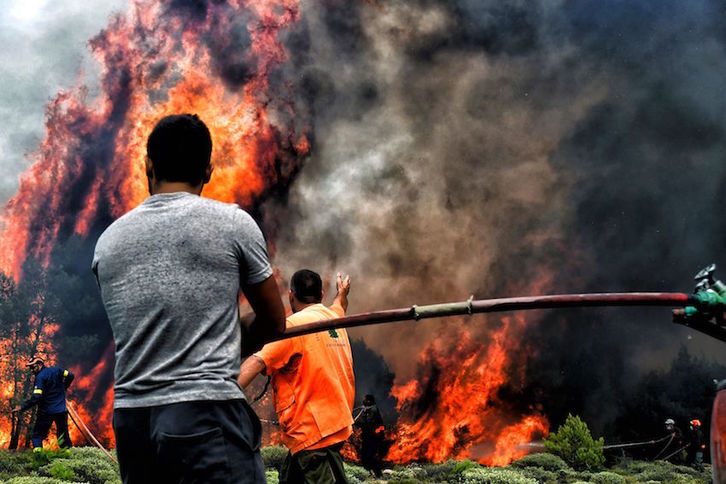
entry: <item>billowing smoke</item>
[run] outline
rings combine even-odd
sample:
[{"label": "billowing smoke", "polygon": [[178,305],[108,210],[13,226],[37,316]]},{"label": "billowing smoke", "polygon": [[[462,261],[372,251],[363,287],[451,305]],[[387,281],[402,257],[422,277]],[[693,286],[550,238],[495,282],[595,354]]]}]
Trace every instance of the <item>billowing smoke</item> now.
[{"label": "billowing smoke", "polygon": [[[691,291],[693,274],[712,260],[722,265],[726,226],[719,214],[726,183],[723,160],[725,99],[721,87],[726,68],[723,8],[714,1],[638,3],[607,2],[421,1],[413,2],[307,2],[297,29],[310,40],[288,43],[312,105],[317,143],[313,155],[286,200],[265,203],[265,223],[279,228],[276,261],[287,275],[299,267],[315,267],[327,273],[344,270],[353,274],[352,311],[464,299],[471,293],[481,298],[527,293],[646,290]],[[600,433],[627,411],[622,403],[640,396],[644,372],[666,369],[682,344],[694,354],[723,361],[721,344],[671,324],[668,310],[589,310],[527,314],[528,328],[519,334],[529,352],[526,365],[510,369],[512,380],[500,393],[518,407],[540,404],[555,425],[569,412],[580,413]],[[418,355],[435,337],[456,337],[458,324],[437,321],[354,331],[385,357],[401,384],[416,376]],[[472,318],[467,327],[484,339],[497,318]]]}]

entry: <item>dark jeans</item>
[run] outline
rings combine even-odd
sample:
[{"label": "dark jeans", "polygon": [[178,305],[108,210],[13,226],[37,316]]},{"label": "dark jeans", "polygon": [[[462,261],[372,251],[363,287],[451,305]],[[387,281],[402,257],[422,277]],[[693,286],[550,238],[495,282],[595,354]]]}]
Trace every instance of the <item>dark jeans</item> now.
[{"label": "dark jeans", "polygon": [[48,435],[50,430],[51,424],[55,424],[57,440],[60,448],[70,448],[72,445],[68,430],[68,412],[53,414],[48,414],[39,410],[37,414],[35,423],[31,437],[34,449],[42,449],[42,442]]},{"label": "dark jeans", "polygon": [[301,450],[294,455],[288,454],[280,469],[279,478],[280,484],[347,484],[347,480],[340,451],[343,443],[331,446],[312,450]]},{"label": "dark jeans", "polygon": [[114,410],[113,425],[116,438],[116,447],[123,484],[191,483],[265,483],[265,472],[260,453],[261,423],[245,400],[225,401],[203,401],[187,402],[151,407]]}]

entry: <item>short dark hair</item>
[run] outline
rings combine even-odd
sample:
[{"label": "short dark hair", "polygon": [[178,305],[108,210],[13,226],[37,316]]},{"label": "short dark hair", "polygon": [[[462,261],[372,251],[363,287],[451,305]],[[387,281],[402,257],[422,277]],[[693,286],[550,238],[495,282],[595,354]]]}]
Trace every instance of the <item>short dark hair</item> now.
[{"label": "short dark hair", "polygon": [[302,269],[293,274],[290,283],[290,289],[295,297],[300,301],[304,303],[319,303],[322,299],[322,281],[320,276],[316,273],[310,270]]},{"label": "short dark hair", "polygon": [[147,140],[147,155],[151,161],[157,179],[174,182],[184,182],[195,186],[200,184],[204,179],[206,170],[210,163],[212,148],[212,142],[210,133],[207,127],[196,114],[179,114],[167,116],[158,121]]}]

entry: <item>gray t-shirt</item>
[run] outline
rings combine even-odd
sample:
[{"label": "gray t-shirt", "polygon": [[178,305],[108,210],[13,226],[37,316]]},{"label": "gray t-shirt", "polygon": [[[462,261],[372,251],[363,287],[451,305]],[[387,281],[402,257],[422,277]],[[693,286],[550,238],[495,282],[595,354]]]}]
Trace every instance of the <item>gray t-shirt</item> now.
[{"label": "gray t-shirt", "polygon": [[238,309],[238,297],[242,286],[262,282],[272,274],[264,238],[254,219],[236,205],[226,204],[184,192],[154,195],[110,225],[97,241],[92,267],[96,275],[115,340],[115,408],[145,407],[186,401],[243,399],[244,395],[237,382],[241,357],[241,332]]}]

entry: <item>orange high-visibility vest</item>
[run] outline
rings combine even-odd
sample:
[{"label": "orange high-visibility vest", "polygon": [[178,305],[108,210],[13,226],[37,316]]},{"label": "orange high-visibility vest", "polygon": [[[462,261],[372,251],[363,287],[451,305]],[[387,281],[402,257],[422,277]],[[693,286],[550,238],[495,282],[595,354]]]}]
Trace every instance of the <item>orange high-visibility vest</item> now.
[{"label": "orange high-visibility vest", "polygon": [[[274,404],[280,425],[283,442],[293,454],[301,450],[324,447],[346,440],[352,432],[352,413],[355,389],[350,343],[345,329],[336,329],[292,338],[267,344],[255,355],[261,358],[266,366],[265,374],[270,375],[274,394]],[[345,312],[338,304],[328,308],[321,304],[308,306],[287,318],[287,328],[322,320],[343,317]]]}]

